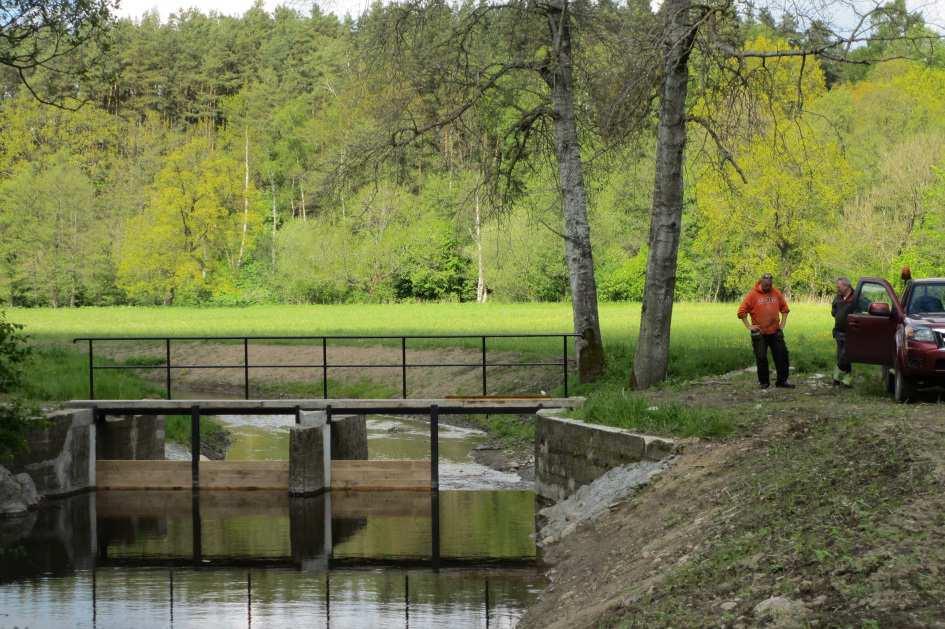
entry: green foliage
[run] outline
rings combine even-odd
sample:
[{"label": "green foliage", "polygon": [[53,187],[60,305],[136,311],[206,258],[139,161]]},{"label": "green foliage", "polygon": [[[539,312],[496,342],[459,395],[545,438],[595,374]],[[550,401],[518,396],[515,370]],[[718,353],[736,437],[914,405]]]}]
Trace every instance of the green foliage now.
[{"label": "green foliage", "polygon": [[[165,419],[165,439],[170,442],[174,442],[189,448],[191,444],[191,417],[187,415],[167,415]],[[201,439],[216,442],[220,436],[227,432],[223,424],[211,417],[201,417],[200,422]]]},{"label": "green foliage", "polygon": [[12,391],[22,383],[25,363],[30,355],[30,348],[27,343],[27,337],[22,333],[23,325],[9,321],[5,312],[0,311],[0,394]]},{"label": "green foliage", "polygon": [[0,401],[0,462],[8,460],[27,447],[27,435],[32,431],[43,427],[46,423],[35,407],[16,398],[15,398],[8,401]]},{"label": "green foliage", "polygon": [[26,435],[32,430],[43,425],[36,409],[16,397],[6,400],[4,394],[17,393],[24,380],[24,374],[26,363],[31,354],[26,338],[22,333],[22,325],[8,321],[4,312],[0,311],[0,461],[10,458],[26,446]]},{"label": "green foliage", "polygon": [[[166,24],[153,14],[115,24],[111,54],[102,59],[102,76],[81,83],[91,102],[76,112],[43,106],[8,79],[0,114],[0,303],[22,306],[308,303],[470,300],[481,269],[492,301],[566,301],[570,289],[563,251],[558,175],[550,149],[539,141],[521,145],[515,131],[524,113],[540,105],[545,88],[533,72],[507,74],[455,123],[388,151],[388,138],[447,112],[469,83],[436,73],[456,60],[417,32],[448,31],[470,15],[471,5],[436,6],[424,14],[424,30],[406,29],[398,6],[374,7],[357,21],[281,7],[270,14],[256,5],[239,18],[184,10]],[[857,58],[903,58],[876,65],[853,65],[800,57],[741,60],[746,81],[733,86],[731,68],[716,68],[693,91],[691,114],[713,120],[723,144],[747,181],[714,148],[714,140],[697,124],[690,125],[686,199],[676,292],[680,300],[735,300],[764,268],[795,294],[823,295],[836,275],[894,275],[905,261],[922,273],[940,270],[941,179],[945,112],[945,46],[923,38],[929,28],[898,0],[873,14],[873,32],[884,35],[851,53]],[[641,299],[653,179],[654,139],[649,133],[618,143],[610,104],[627,62],[616,64],[597,35],[577,28],[575,45],[582,51],[576,81],[594,257],[601,300]],[[746,18],[731,33],[746,48],[770,50],[823,41],[823,31],[761,14]],[[497,10],[482,17],[464,53],[475,64],[499,63],[508,53],[509,15]],[[635,4],[606,8],[607,19],[643,24],[653,16]],[[41,87],[73,89],[51,73],[39,73]],[[515,54],[545,55],[530,35]],[[58,59],[64,77],[90,59]]]},{"label": "green foliage", "polygon": [[233,293],[239,268],[254,246],[261,223],[261,197],[253,186],[244,189],[238,162],[227,156],[208,149],[204,141],[196,139],[166,157],[164,168],[156,176],[149,207],[129,222],[117,269],[119,285],[133,298],[152,303],[201,302],[214,295]]}]

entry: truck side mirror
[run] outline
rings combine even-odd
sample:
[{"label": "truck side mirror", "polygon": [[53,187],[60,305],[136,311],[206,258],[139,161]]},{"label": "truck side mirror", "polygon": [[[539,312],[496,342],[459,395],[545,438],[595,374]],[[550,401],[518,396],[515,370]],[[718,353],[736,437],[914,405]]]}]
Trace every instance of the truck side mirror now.
[{"label": "truck side mirror", "polygon": [[891,317],[891,310],[889,304],[881,302],[874,302],[869,305],[868,310],[868,314],[874,316]]}]

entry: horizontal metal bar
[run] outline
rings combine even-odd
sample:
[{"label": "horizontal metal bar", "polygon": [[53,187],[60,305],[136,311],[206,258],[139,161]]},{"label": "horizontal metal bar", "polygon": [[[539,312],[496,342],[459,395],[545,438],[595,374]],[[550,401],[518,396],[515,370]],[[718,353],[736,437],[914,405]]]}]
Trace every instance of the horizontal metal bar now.
[{"label": "horizontal metal bar", "polygon": [[373,340],[426,339],[469,339],[494,338],[547,338],[580,337],[580,334],[572,333],[491,333],[487,334],[418,335],[331,335],[309,336],[155,336],[129,337],[75,337],[72,342],[87,341],[161,341],[169,339],[173,341],[182,340],[198,341],[217,340],[225,340],[240,341],[245,339],[252,340]]},{"label": "horizontal metal bar", "polygon": [[[280,365],[276,364],[248,365],[169,365],[164,364],[154,365],[94,365],[94,370],[157,369],[216,369],[250,369],[309,368],[387,368],[460,367],[469,367],[482,368],[482,363],[453,363],[433,364],[429,363],[405,364],[332,364],[324,365],[320,364],[294,364]],[[562,366],[562,361],[556,362],[502,363],[487,363],[485,367],[515,367]]]}]

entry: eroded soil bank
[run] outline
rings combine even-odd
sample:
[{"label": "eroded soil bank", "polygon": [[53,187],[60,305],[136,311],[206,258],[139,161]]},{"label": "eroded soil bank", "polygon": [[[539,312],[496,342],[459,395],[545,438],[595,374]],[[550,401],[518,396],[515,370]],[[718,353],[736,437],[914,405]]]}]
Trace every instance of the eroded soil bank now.
[{"label": "eroded soil bank", "polygon": [[712,378],[649,394],[654,405],[673,401],[727,410],[738,415],[743,428],[739,437],[723,441],[689,440],[675,463],[648,486],[544,550],[549,585],[525,617],[522,627],[853,626],[945,626],[945,473],[945,406],[932,394],[924,404],[896,405],[888,400],[868,376],[854,391],[833,389],[826,377],[797,378],[798,389],[759,391],[751,373]]}]

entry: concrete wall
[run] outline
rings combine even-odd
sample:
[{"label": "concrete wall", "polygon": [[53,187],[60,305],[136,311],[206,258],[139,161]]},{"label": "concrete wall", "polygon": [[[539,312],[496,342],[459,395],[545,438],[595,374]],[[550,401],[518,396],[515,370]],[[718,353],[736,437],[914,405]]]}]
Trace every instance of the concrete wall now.
[{"label": "concrete wall", "polygon": [[365,415],[333,415],[330,428],[331,450],[331,460],[368,460],[368,441]]},{"label": "concrete wall", "polygon": [[99,460],[163,460],[165,456],[165,420],[163,416],[145,415],[132,415],[128,416],[107,416],[105,422],[99,424],[97,432],[96,455]]},{"label": "concrete wall", "polygon": [[625,430],[587,423],[563,417],[563,410],[550,409],[539,411],[536,423],[536,448],[535,457],[536,479],[536,492],[545,499],[556,501],[566,498],[580,487],[592,482],[613,468],[645,460],[658,461],[672,454],[676,446],[671,440],[633,433]]},{"label": "concrete wall", "polygon": [[96,431],[91,410],[78,409],[52,412],[47,415],[50,425],[45,429],[32,432],[28,437],[28,450],[17,456],[10,467],[14,473],[25,472],[32,478],[39,493],[45,496],[63,495],[88,489],[95,486],[95,467]]}]

